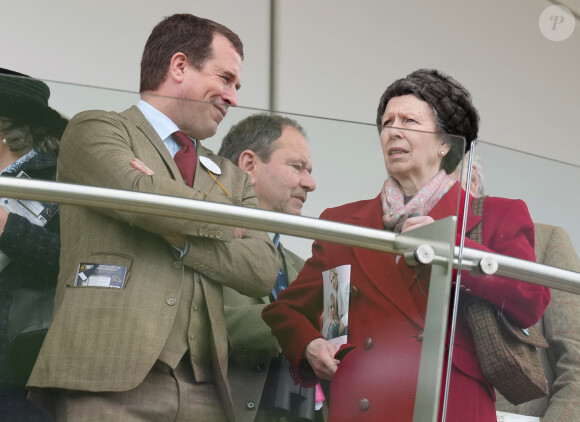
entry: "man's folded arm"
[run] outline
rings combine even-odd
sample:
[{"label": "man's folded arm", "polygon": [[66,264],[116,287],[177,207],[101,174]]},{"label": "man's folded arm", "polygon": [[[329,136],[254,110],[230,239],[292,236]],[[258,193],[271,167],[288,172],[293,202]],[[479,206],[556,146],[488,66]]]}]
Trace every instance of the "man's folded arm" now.
[{"label": "man's folded arm", "polygon": [[[211,194],[185,186],[182,180],[175,180],[163,174],[167,173],[166,164],[161,160],[151,160],[145,163],[156,173],[150,177],[132,167],[130,163],[136,156],[134,151],[144,149],[137,144],[145,142],[142,138],[135,140],[118,115],[100,111],[89,111],[76,116],[71,121],[62,139],[58,165],[58,180],[62,182],[139,192],[149,193],[228,204],[236,204],[224,194]],[[92,207],[95,212],[108,215],[118,220],[126,222],[162,236],[169,234],[196,235],[202,230],[212,229],[212,225],[205,222],[172,218],[144,213],[139,213]],[[233,236],[233,228],[224,226],[221,230],[224,237],[229,238]],[[153,150],[153,145],[148,145],[149,150]]]}]

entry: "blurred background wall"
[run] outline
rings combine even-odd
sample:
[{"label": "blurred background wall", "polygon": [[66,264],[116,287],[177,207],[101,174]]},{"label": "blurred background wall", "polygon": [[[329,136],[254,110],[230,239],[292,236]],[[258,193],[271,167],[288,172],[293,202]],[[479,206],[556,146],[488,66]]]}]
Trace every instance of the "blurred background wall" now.
[{"label": "blurred background wall", "polygon": [[[518,0],[438,0],[434,1],[348,0],[223,0],[219,2],[196,0],[101,0],[97,1],[75,0],[30,0],[17,2],[0,0],[0,65],[47,80],[137,92],[139,83],[139,65],[143,46],[153,26],[166,15],[184,11],[219,21],[237,32],[244,42],[245,52],[239,106],[336,119],[334,123],[307,118],[306,127],[313,152],[314,174],[319,186],[305,207],[305,215],[316,216],[327,206],[347,202],[333,192],[349,190],[353,195],[345,200],[368,198],[377,195],[385,175],[374,123],[378,100],[386,85],[418,68],[438,68],[454,77],[469,89],[481,116],[480,140],[574,165],[553,164],[568,171],[560,173],[521,154],[506,164],[487,155],[504,156],[501,149],[486,155],[486,174],[490,194],[526,198],[534,218],[565,226],[580,241],[574,190],[580,180],[580,139],[579,132],[580,108],[580,30],[578,1]],[[563,41],[552,41],[545,34],[553,20],[542,12],[559,3],[572,10],[574,30]],[[232,111],[215,137],[204,143],[216,152],[222,135],[235,120],[236,113]],[[63,89],[53,97],[53,105],[67,114],[73,96]],[[336,172],[351,166],[376,168],[376,173],[360,171],[341,182]],[[526,172],[539,175],[556,199],[543,197]],[[359,125],[343,124],[339,120],[363,123]],[[126,96],[132,103],[136,96]],[[502,190],[509,183],[511,191]]]}]

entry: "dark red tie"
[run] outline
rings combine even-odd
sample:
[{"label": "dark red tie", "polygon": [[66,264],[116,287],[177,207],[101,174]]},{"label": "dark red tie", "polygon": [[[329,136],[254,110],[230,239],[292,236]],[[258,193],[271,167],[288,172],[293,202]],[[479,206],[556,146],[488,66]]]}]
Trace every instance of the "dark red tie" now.
[{"label": "dark red tie", "polygon": [[176,141],[182,148],[175,154],[174,159],[175,162],[178,167],[186,185],[192,187],[193,183],[196,166],[197,158],[195,147],[192,140],[184,133],[180,131],[177,131],[172,134]]}]

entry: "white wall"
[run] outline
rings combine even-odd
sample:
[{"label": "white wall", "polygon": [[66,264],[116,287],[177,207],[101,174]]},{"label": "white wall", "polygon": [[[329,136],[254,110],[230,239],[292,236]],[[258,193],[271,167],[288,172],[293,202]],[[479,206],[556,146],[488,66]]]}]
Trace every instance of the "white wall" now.
[{"label": "white wall", "polygon": [[234,30],[243,39],[245,56],[240,103],[251,107],[268,107],[269,45],[269,0],[238,1],[226,0],[218,2],[195,0],[168,0],[162,1],[140,0],[50,0],[34,0],[18,1],[0,0],[0,14],[2,21],[0,25],[0,67],[10,68],[43,79],[134,91],[138,91],[140,62],[143,47],[152,29],[163,17],[176,13],[190,13],[216,20]]},{"label": "white wall", "polygon": [[[543,10],[552,3],[542,0],[486,0],[406,1],[295,0],[278,2],[279,40],[276,59],[278,100],[275,109],[363,122],[374,123],[378,101],[386,85],[418,68],[436,68],[450,74],[469,89],[481,116],[480,139],[500,145],[579,165],[580,161],[580,82],[580,21],[570,39],[559,42],[550,41],[540,33],[539,19]],[[527,199],[533,217],[538,217],[542,222],[563,225],[576,241],[576,247],[580,252],[580,225],[577,221],[577,208],[565,205],[574,184],[558,178],[565,168],[542,161],[533,161],[515,153],[511,166],[494,159],[486,169],[489,194]],[[307,215],[316,215],[336,198],[327,192],[337,192],[336,172],[320,173],[320,167],[329,168],[327,157],[340,148],[334,136],[310,137],[319,190],[313,193],[305,208]],[[377,136],[361,130],[368,137],[351,139],[352,150],[364,150],[366,155],[350,155],[350,164],[360,198],[371,197],[369,186],[377,193],[380,186],[379,173],[365,171],[375,158],[371,144],[374,136],[376,154],[380,153]],[[550,200],[538,199],[540,187],[527,178],[529,172],[543,174],[550,185]],[[567,2],[578,11],[580,2]],[[538,165],[532,169],[528,167],[531,163]],[[571,172],[580,177],[580,171]]]},{"label": "white wall", "polygon": [[538,21],[541,13],[550,3],[544,0],[486,0],[406,1],[294,0],[290,2],[279,1],[279,13],[281,40],[278,51],[278,109],[322,116],[373,123],[375,119],[377,103],[385,87],[395,80],[421,67],[437,68],[453,76],[470,90],[482,117],[480,139],[567,161],[580,164],[580,140],[576,123],[580,113],[580,21],[570,39],[560,42],[549,41],[540,33]]}]

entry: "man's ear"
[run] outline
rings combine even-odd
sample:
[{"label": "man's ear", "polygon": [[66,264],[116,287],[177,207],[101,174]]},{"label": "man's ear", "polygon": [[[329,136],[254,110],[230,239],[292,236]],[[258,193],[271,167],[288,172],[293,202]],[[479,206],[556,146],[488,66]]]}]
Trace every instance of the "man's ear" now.
[{"label": "man's ear", "polygon": [[184,77],[185,71],[188,61],[187,57],[184,53],[178,52],[171,57],[168,72],[169,77],[176,82],[181,83]]},{"label": "man's ear", "polygon": [[240,155],[238,161],[238,167],[250,175],[252,179],[252,183],[255,183],[255,175],[258,167],[261,160],[254,151],[250,150],[244,150]]}]

